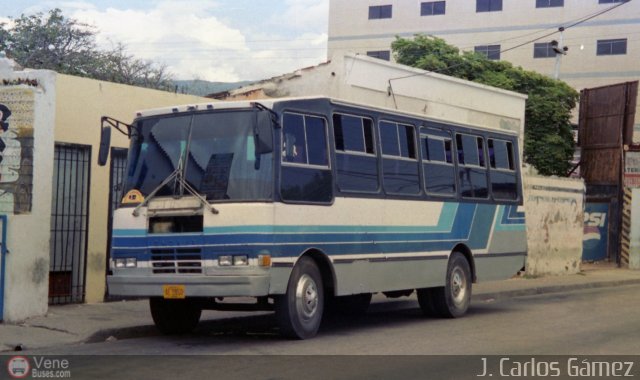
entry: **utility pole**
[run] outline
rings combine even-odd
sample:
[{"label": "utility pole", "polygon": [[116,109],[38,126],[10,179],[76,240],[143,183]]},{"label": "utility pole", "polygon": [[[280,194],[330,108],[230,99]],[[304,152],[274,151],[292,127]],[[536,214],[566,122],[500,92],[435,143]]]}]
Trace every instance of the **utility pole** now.
[{"label": "utility pole", "polygon": [[554,79],[559,80],[559,75],[561,60],[562,56],[567,54],[568,49],[569,48],[563,45],[563,33],[565,29],[562,25],[558,30],[560,34],[559,42],[555,40],[551,41],[551,45],[556,55],[556,59],[554,73]]}]

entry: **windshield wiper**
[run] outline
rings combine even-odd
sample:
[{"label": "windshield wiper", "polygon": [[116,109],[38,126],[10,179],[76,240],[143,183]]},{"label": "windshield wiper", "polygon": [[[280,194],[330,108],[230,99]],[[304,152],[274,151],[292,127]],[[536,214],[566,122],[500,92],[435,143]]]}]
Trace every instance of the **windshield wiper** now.
[{"label": "windshield wiper", "polygon": [[184,179],[181,165],[178,165],[178,168],[171,174],[146,197],[144,201],[134,208],[133,213],[134,216],[138,216],[140,208],[144,207],[155,195],[162,188],[173,180],[177,182],[192,195],[197,198],[201,202],[203,206],[207,208],[214,214],[219,214],[219,210],[214,207],[201,195]]},{"label": "windshield wiper", "polygon": [[[136,206],[133,210],[133,216],[138,216],[140,213],[140,209],[146,205],[156,194],[159,191],[171,181],[175,181],[173,187],[174,197],[181,198],[185,189],[200,201],[201,204],[207,208],[214,214],[218,214],[220,212],[208,202],[206,198],[201,195],[189,184],[185,178],[185,155],[189,150],[189,143],[187,146],[180,154],[180,158],[175,170],[166,178],[147,196],[143,202]],[[176,184],[180,186],[178,194],[175,191]],[[193,117],[192,115],[190,130],[193,125]],[[189,133],[189,141],[191,136],[191,131]]]}]

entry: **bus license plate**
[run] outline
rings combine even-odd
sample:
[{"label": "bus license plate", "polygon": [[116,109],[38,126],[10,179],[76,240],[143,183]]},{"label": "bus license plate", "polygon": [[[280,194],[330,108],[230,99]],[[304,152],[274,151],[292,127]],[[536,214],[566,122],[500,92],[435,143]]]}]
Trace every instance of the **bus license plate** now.
[{"label": "bus license plate", "polygon": [[185,297],[185,286],[183,285],[163,285],[163,295],[165,299],[184,299]]}]

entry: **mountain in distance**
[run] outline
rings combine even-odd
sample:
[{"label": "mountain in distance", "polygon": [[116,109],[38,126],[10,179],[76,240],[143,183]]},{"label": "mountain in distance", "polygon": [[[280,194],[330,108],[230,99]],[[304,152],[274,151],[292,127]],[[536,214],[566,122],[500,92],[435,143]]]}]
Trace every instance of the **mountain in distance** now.
[{"label": "mountain in distance", "polygon": [[176,92],[186,94],[201,96],[205,96],[210,94],[222,92],[241,87],[256,81],[225,82],[214,82],[196,79],[197,80],[173,80],[176,87]]}]

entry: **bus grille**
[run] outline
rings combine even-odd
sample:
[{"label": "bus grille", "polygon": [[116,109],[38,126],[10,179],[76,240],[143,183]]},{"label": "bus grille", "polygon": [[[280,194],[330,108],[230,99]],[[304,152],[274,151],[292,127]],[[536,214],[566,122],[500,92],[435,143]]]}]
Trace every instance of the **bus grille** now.
[{"label": "bus grille", "polygon": [[201,248],[180,248],[178,249],[151,249],[151,262],[154,275],[155,274],[203,274],[203,265],[201,252]]}]

